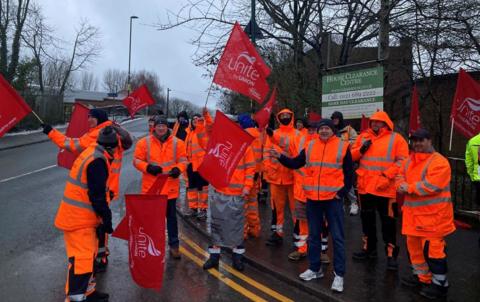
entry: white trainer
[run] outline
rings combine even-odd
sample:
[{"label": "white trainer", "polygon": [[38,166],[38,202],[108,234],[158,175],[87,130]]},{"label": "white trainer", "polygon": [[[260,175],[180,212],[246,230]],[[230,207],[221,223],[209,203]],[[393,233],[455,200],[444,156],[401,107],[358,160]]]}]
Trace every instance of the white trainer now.
[{"label": "white trainer", "polygon": [[356,202],[352,202],[350,208],[350,212],[348,213],[352,216],[354,216],[358,214],[359,210],[358,203]]},{"label": "white trainer", "polygon": [[343,292],[344,286],[344,278],[340,276],[339,276],[334,273],[335,275],[334,279],[332,283],[331,290],[338,292]]},{"label": "white trainer", "polygon": [[306,270],[306,271],[299,275],[299,278],[305,281],[309,281],[315,279],[322,278],[324,275],[321,269],[317,272],[315,272],[309,269]]}]

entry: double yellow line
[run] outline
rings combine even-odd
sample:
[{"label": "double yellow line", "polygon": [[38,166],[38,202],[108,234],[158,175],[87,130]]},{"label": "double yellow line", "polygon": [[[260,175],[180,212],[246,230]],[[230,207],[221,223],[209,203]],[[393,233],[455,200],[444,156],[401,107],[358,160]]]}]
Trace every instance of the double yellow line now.
[{"label": "double yellow line", "polygon": [[[272,297],[279,301],[286,302],[294,302],[290,298],[286,297],[279,293],[238,271],[221,261],[219,266],[224,270],[255,288]],[[211,269],[207,271],[215,277],[236,291],[253,301],[268,301],[235,282],[231,279],[227,277],[218,270],[216,269]],[[190,239],[182,235],[182,241],[199,254],[208,257],[208,253]],[[202,267],[204,261],[183,247],[180,247],[180,252],[190,259],[199,266]]]}]

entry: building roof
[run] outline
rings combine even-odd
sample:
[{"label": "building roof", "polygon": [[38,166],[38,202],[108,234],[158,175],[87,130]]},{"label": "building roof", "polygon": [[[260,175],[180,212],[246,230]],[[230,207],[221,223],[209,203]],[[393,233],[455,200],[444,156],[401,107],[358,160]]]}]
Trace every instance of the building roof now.
[{"label": "building roof", "polygon": [[115,97],[110,97],[108,92],[103,92],[96,91],[78,90],[69,90],[64,93],[64,103],[73,103],[76,101],[102,102],[109,100],[118,100],[120,101],[126,96],[122,94],[119,94]]}]

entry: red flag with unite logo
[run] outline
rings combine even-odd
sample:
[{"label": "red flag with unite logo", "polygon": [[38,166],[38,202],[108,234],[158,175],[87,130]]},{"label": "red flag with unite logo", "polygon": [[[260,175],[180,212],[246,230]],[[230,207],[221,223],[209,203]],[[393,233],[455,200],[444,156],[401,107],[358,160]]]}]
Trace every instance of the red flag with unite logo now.
[{"label": "red flag with unite logo", "polygon": [[0,74],[0,138],[6,133],[25,117],[25,116],[29,114],[32,110],[26,103],[23,99],[11,85]]},{"label": "red flag with unite logo", "polygon": [[129,112],[131,117],[133,118],[136,112],[150,105],[156,104],[152,96],[146,85],[144,84],[137,89],[126,97],[122,102],[127,108]]},{"label": "red flag with unite logo", "polygon": [[214,83],[242,94],[256,101],[261,104],[267,95],[270,88],[266,80],[270,73],[270,69],[265,63],[237,21],[235,24],[219,62],[213,81]]},{"label": "red flag with unite logo", "polygon": [[258,124],[260,130],[262,130],[267,126],[274,106],[275,106],[277,91],[276,87],[275,87],[271,95],[269,100],[262,109],[255,113],[254,118],[254,119]]},{"label": "red flag with unite logo", "polygon": [[476,81],[464,70],[460,68],[456,90],[452,106],[451,117],[454,122],[454,127],[463,135],[468,138],[470,138],[476,135],[480,132],[480,84]]}]

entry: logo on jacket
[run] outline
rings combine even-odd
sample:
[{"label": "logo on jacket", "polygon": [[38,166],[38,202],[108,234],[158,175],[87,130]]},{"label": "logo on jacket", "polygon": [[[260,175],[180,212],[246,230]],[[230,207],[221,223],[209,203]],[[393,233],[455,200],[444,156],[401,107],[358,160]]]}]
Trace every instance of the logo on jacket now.
[{"label": "logo on jacket", "polygon": [[219,160],[220,164],[223,168],[227,168],[231,151],[233,145],[229,142],[231,141],[226,141],[225,144],[221,143],[217,143],[215,147],[210,150],[209,150],[208,154],[213,156]]}]

